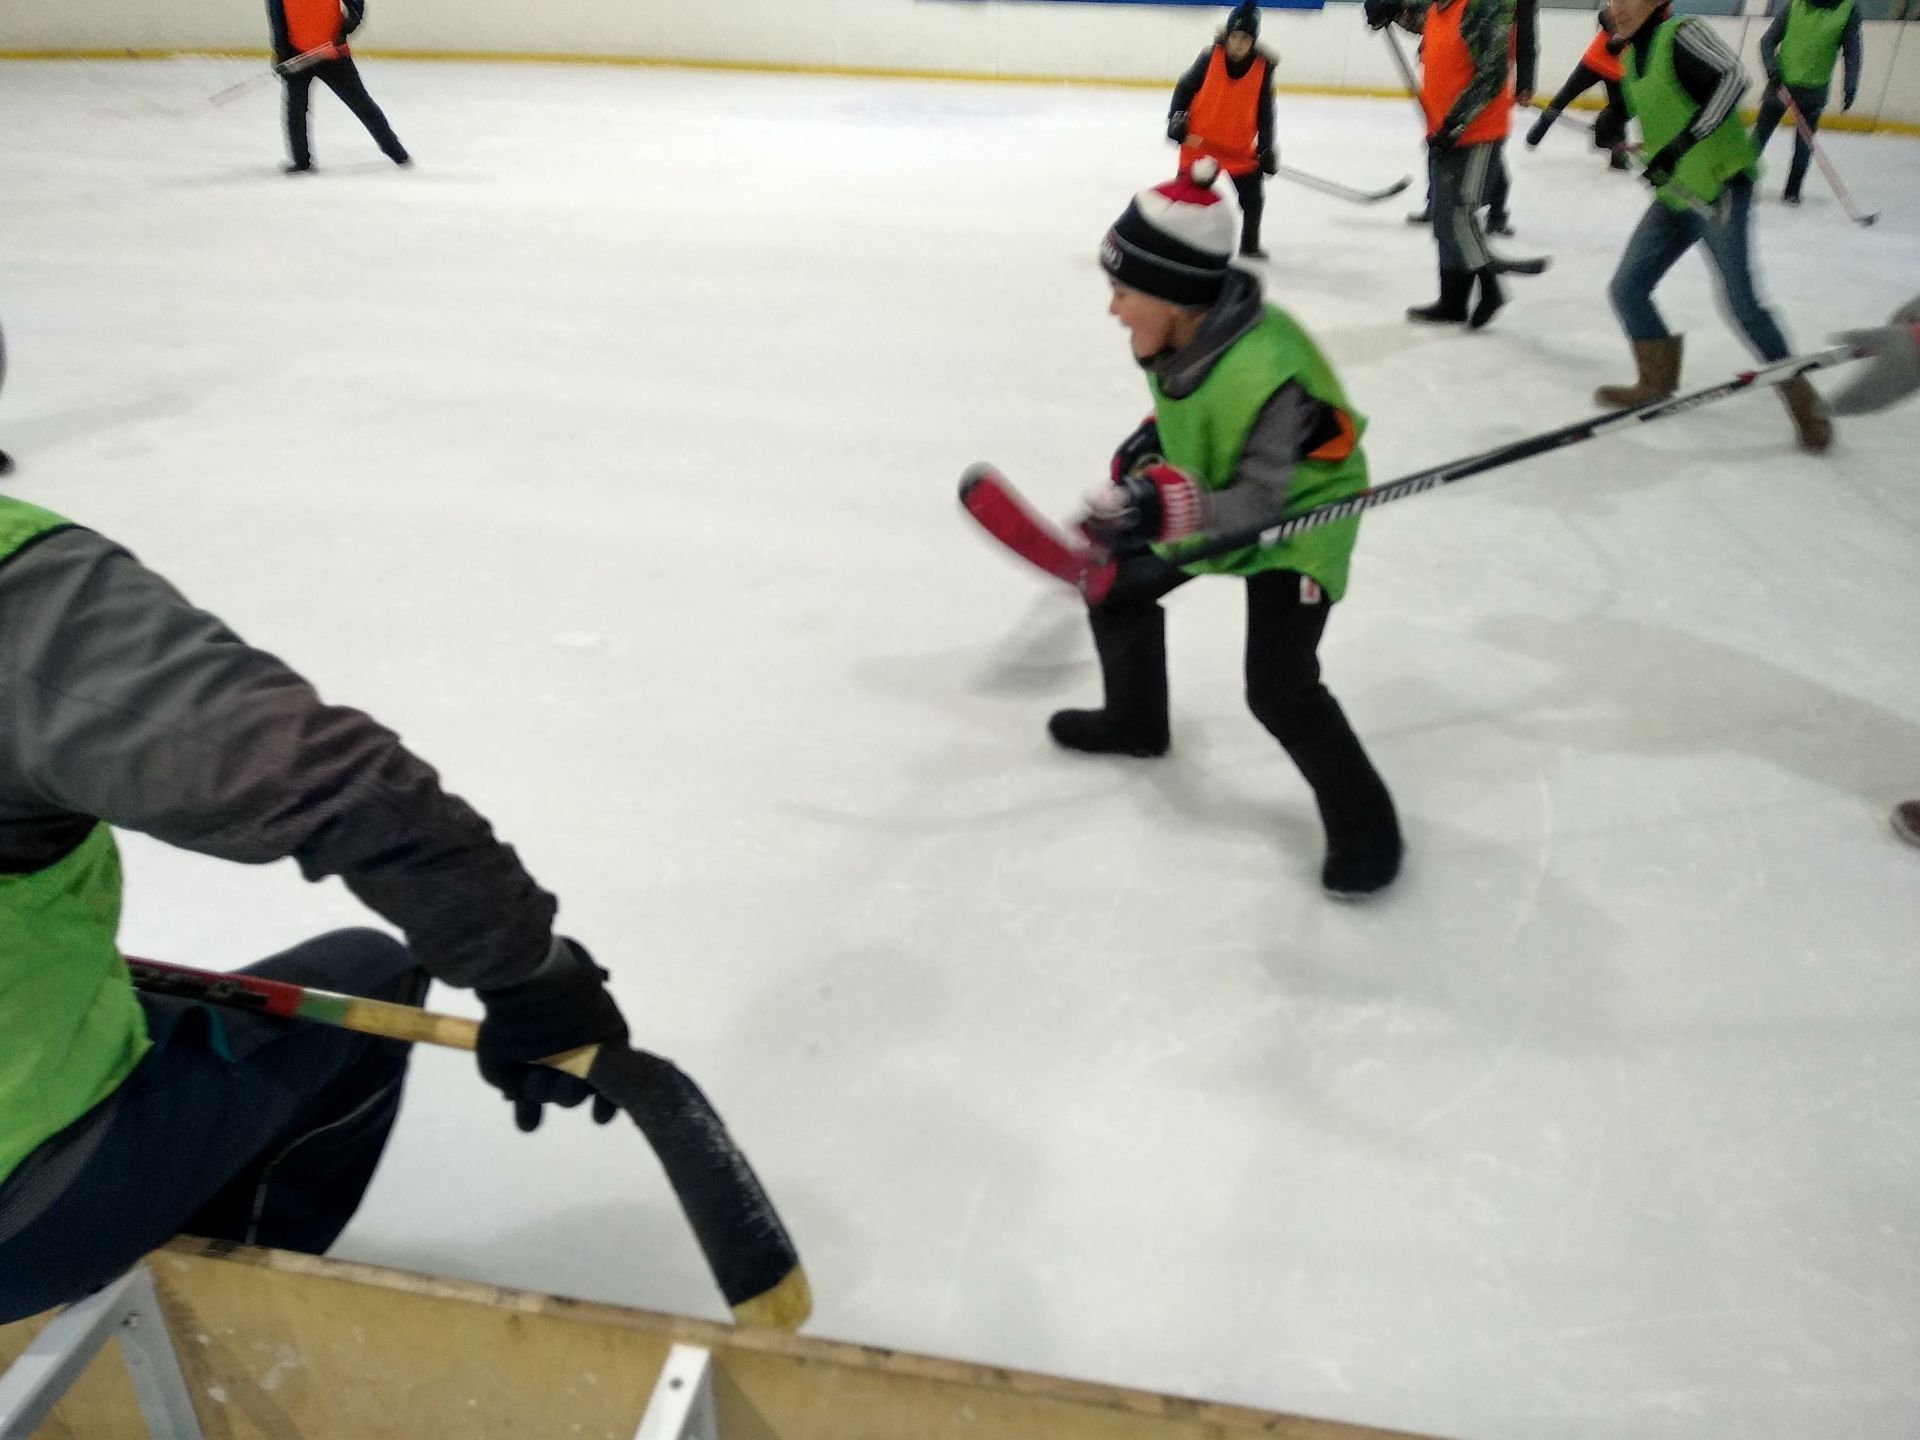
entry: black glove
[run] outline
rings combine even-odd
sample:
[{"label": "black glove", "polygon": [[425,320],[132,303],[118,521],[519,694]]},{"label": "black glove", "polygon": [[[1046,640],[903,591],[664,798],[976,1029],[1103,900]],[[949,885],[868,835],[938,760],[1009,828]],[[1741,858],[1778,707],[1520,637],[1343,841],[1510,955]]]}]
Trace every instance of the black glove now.
[{"label": "black glove", "polygon": [[1366,22],[1369,27],[1377,30],[1387,28],[1400,14],[1400,0],[1364,0],[1364,13]]},{"label": "black glove", "polygon": [[1643,172],[1643,177],[1649,185],[1657,189],[1666,185],[1673,179],[1674,173],[1684,156],[1688,147],[1676,138],[1651,157]]},{"label": "black glove", "polygon": [[1267,147],[1261,149],[1257,152],[1256,159],[1258,166],[1262,173],[1268,176],[1273,176],[1278,170],[1280,163],[1279,153],[1276,147]]},{"label": "black glove", "polygon": [[1162,446],[1156,417],[1150,414],[1114,451],[1110,467],[1110,480],[1117,485],[1127,476],[1163,459]]},{"label": "black glove", "polygon": [[1169,114],[1166,132],[1169,139],[1177,143],[1184,143],[1188,134],[1188,111],[1178,110]]},{"label": "black glove", "polygon": [[479,1033],[476,1058],[483,1077],[502,1091],[514,1104],[516,1126],[526,1133],[538,1127],[543,1106],[551,1102],[570,1109],[592,1096],[594,1122],[605,1125],[618,1110],[582,1080],[536,1062],[586,1045],[626,1042],[629,1027],[603,982],[608,975],[575,942],[560,940],[535,975],[520,984],[479,992],[486,1011]]},{"label": "black glove", "polygon": [[1427,144],[1431,154],[1438,157],[1447,155],[1454,149],[1463,131],[1460,126],[1445,126],[1428,138]]}]

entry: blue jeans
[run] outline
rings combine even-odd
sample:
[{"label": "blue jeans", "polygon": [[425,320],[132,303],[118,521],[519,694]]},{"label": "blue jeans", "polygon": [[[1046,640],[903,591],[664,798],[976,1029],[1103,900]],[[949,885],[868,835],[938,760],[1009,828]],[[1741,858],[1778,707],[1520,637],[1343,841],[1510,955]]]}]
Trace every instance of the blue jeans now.
[{"label": "blue jeans", "polygon": [[[143,995],[152,1049],[97,1113],[51,1138],[0,1185],[0,1192],[33,1184],[30,1166],[48,1161],[85,1130],[94,1149],[76,1174],[26,1226],[0,1243],[0,1324],[82,1297],[123,1273],[148,1252],[181,1232],[322,1254],[345,1227],[370,1181],[397,1112],[410,1046],[302,1021],[278,1019]],[[323,936],[248,968],[248,973],[367,997],[419,1004],[428,978],[398,941],[372,930],[348,930]]]},{"label": "blue jeans", "polygon": [[1653,290],[1676,261],[1697,242],[1703,242],[1728,315],[1752,351],[1767,363],[1783,359],[1790,353],[1779,326],[1758,295],[1753,279],[1750,250],[1752,183],[1743,176],[1732,179],[1709,209],[1710,217],[1690,209],[1676,210],[1655,199],[1633,233],[1609,285],[1609,298],[1627,336],[1636,342],[1669,338],[1671,334],[1651,300]]}]

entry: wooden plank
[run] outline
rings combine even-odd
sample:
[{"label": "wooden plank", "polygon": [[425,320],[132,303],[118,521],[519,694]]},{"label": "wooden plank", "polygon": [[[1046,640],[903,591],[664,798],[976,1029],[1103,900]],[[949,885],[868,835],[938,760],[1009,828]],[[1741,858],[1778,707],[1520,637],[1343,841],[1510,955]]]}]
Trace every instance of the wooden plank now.
[{"label": "wooden plank", "polygon": [[[1222,1440],[1418,1440],[1403,1434],[804,1337],[272,1251],[181,1239],[149,1260],[209,1440],[631,1440],[666,1352],[675,1341],[705,1346],[714,1352],[716,1407],[724,1440]],[[82,1379],[36,1440],[144,1440],[118,1356],[109,1352]],[[0,1327],[0,1365],[11,1361],[39,1324]]]}]

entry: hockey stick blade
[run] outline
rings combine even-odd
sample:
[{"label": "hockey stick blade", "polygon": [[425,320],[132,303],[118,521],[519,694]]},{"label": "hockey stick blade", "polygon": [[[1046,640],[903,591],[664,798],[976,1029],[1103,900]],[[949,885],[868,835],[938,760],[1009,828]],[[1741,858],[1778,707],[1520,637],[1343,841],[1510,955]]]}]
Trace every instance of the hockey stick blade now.
[{"label": "hockey stick blade", "polygon": [[1920,296],[1898,310],[1887,326],[1846,332],[1834,337],[1838,342],[1854,346],[1856,355],[1871,361],[1865,370],[1827,400],[1829,412],[1838,415],[1869,414],[1901,402],[1920,391]]},{"label": "hockey stick blade", "polygon": [[1514,274],[1536,276],[1545,273],[1551,264],[1551,256],[1516,258],[1494,257],[1493,268],[1497,273]]},{"label": "hockey stick blade", "polygon": [[[589,1046],[542,1062],[580,1078],[629,1114],[655,1151],[728,1305],[739,1323],[796,1330],[811,1313],[811,1291],[793,1245],[770,1200],[709,1101],[683,1073],[663,1058],[623,1047]],[[473,1051],[478,1040],[478,1023],[405,1005],[325,991],[239,972],[216,972],[127,957],[127,969],[136,989],[290,1019],[298,1019],[404,1042]]]},{"label": "hockey stick blade", "polygon": [[992,537],[1029,564],[1082,591],[1090,603],[1099,603],[1111,586],[1114,570],[1113,560],[1083,542],[1076,542],[1031,509],[994,465],[982,462],[968,466],[960,481],[959,496],[963,508]]},{"label": "hockey stick blade", "polygon": [[1408,189],[1412,183],[1412,176],[1403,177],[1387,187],[1377,190],[1363,190],[1348,186],[1280,164],[1274,172],[1277,178],[1288,180],[1309,188],[1360,204],[1373,204],[1389,199]]}]

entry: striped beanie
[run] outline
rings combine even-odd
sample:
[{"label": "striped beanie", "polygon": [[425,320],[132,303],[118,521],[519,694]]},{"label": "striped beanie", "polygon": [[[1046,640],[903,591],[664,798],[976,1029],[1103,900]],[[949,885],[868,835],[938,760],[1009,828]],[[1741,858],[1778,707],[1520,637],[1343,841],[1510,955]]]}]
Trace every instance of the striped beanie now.
[{"label": "striped beanie", "polygon": [[1228,273],[1236,235],[1236,216],[1211,187],[1219,168],[1211,158],[1199,157],[1174,180],[1139,192],[1105,237],[1101,247],[1101,265],[1115,283],[1182,307],[1205,308],[1218,297]]}]

